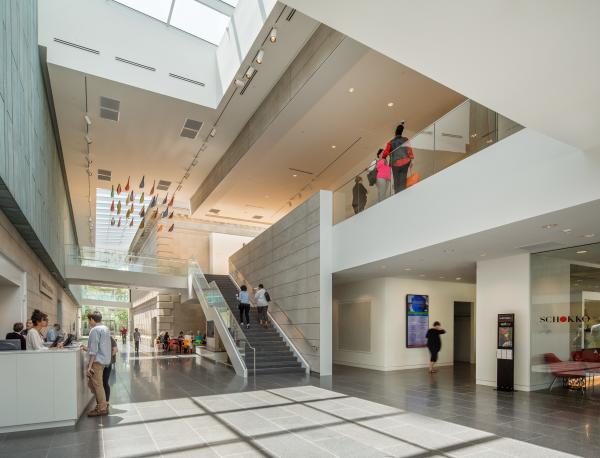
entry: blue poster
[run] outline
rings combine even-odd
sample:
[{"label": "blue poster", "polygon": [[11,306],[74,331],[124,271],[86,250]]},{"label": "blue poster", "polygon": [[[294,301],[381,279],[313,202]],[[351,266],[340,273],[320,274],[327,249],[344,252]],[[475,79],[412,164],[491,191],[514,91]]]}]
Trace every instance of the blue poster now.
[{"label": "blue poster", "polygon": [[429,304],[427,295],[418,295],[408,294],[406,297],[406,344],[407,348],[413,348],[426,347],[427,341],[426,336],[429,326],[429,311],[428,313]]}]

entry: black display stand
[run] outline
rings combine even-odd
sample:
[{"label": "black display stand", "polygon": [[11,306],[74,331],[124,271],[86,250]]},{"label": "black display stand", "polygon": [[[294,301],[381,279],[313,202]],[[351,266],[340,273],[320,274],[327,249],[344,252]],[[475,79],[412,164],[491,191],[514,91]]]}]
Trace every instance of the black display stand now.
[{"label": "black display stand", "polygon": [[514,392],[514,314],[498,314],[497,351],[497,390]]}]

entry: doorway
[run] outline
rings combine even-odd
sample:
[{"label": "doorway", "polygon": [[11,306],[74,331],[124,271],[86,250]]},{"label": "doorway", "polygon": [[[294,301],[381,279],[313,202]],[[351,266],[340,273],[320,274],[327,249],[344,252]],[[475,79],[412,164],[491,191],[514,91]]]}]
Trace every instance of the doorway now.
[{"label": "doorway", "polygon": [[454,304],[454,363],[470,363],[472,359],[471,355],[472,325],[472,303],[456,301]]}]

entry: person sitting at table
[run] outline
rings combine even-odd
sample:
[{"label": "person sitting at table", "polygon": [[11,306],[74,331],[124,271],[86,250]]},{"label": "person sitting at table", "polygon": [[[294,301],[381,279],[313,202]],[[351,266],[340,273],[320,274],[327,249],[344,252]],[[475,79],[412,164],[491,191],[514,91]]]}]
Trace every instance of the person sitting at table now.
[{"label": "person sitting at table", "polygon": [[[48,350],[48,347],[44,346],[43,338],[41,336],[41,331],[48,326],[48,316],[44,313],[37,309],[35,309],[31,315],[31,319],[33,327],[28,331],[26,339],[26,344],[27,350]],[[59,343],[57,347],[62,348],[62,343]]]},{"label": "person sitting at table", "polygon": [[183,331],[180,331],[180,332],[177,339],[178,341],[179,349],[179,353],[182,353],[184,337],[184,335]]},{"label": "person sitting at table", "polygon": [[9,339],[20,340],[21,346],[21,350],[26,350],[26,339],[22,334],[23,329],[24,327],[23,323],[18,322],[13,325],[13,332],[7,333],[6,335],[6,339],[9,340]]}]

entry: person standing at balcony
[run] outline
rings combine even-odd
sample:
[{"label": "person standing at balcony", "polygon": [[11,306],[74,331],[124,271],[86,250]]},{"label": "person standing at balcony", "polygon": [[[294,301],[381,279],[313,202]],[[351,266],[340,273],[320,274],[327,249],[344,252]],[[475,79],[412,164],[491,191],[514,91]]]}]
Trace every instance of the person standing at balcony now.
[{"label": "person standing at balcony", "polygon": [[441,341],[440,335],[445,334],[446,330],[442,329],[440,321],[435,321],[432,328],[429,329],[426,334],[427,344],[428,349],[430,353],[429,372],[432,373],[436,372],[434,366],[437,361],[439,352],[442,346]]},{"label": "person standing at balcony", "polygon": [[379,149],[377,153],[377,158],[376,163],[377,173],[376,184],[378,192],[378,203],[388,197],[391,179],[391,168],[388,163],[387,159],[382,158],[383,149]]},{"label": "person standing at balcony", "polygon": [[394,138],[388,142],[381,158],[385,159],[390,155],[390,162],[394,183],[394,193],[398,193],[406,188],[408,172],[414,158],[412,149],[408,143],[408,138],[403,136],[404,122],[402,121],[396,129]]},{"label": "person standing at balcony", "polygon": [[352,190],[352,205],[355,215],[364,210],[367,200],[367,189],[363,186],[361,177],[357,176],[355,179],[355,184]]},{"label": "person standing at balcony", "polygon": [[237,296],[239,303],[239,309],[240,323],[243,328],[244,324],[244,317],[245,315],[246,327],[249,328],[250,326],[249,314],[250,308],[250,303],[249,296],[246,285],[241,285],[239,294]]}]

